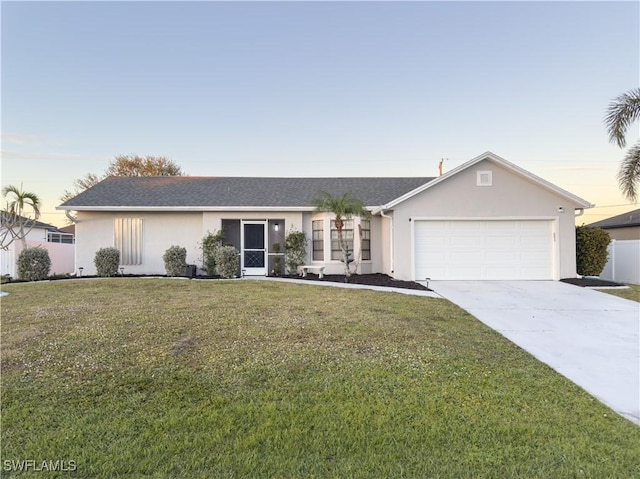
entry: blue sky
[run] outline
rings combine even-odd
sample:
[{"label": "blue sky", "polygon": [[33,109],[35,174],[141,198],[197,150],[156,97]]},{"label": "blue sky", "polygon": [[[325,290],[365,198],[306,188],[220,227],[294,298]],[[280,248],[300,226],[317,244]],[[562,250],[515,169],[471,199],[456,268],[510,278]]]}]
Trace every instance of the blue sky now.
[{"label": "blue sky", "polygon": [[[101,173],[117,154],[163,155],[171,158],[190,175],[249,176],[436,176],[441,157],[446,171],[488,150],[602,207],[587,212],[583,218],[587,223],[639,207],[628,203],[618,191],[615,175],[624,151],[608,143],[602,117],[610,100],[640,83],[640,4],[636,2],[40,2],[2,2],[2,185],[16,184],[39,194],[44,200],[44,221],[64,225],[64,215],[54,209],[62,192],[87,173]],[[629,133],[630,144],[639,136],[638,124]]]}]

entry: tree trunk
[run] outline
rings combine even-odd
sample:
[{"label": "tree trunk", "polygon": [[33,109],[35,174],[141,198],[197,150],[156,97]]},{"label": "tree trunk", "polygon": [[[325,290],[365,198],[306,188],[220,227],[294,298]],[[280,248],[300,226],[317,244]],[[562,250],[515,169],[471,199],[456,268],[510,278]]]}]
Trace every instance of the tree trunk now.
[{"label": "tree trunk", "polygon": [[335,223],[336,228],[338,235],[338,240],[342,255],[342,259],[344,264],[344,269],[346,278],[349,278],[351,275],[351,273],[348,261],[346,247],[343,236],[343,220],[340,218],[336,218]]}]

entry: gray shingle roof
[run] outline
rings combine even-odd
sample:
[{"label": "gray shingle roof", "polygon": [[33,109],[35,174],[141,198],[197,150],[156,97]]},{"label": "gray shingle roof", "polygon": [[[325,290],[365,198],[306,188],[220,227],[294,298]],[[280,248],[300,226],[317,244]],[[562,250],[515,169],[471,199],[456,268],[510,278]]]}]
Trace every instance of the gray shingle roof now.
[{"label": "gray shingle roof", "polygon": [[385,204],[434,179],[425,177],[329,178],[214,177],[183,177],[110,177],[61,205],[61,209],[100,207],[299,207],[309,207],[311,200],[319,196],[320,192],[325,191],[333,195],[341,195],[349,191],[353,197],[360,199],[367,206],[377,206]]},{"label": "gray shingle roof", "polygon": [[638,209],[625,213],[593,223],[587,226],[593,227],[604,228],[602,229],[613,228],[640,226],[640,209]]},{"label": "gray shingle roof", "polygon": [[[35,228],[44,229],[53,232],[60,232],[60,229],[50,224],[41,222],[36,220],[35,221],[29,218],[21,217],[24,222],[26,228],[31,228],[31,227]],[[0,214],[0,224],[5,225],[12,219],[7,212],[3,211]]]}]

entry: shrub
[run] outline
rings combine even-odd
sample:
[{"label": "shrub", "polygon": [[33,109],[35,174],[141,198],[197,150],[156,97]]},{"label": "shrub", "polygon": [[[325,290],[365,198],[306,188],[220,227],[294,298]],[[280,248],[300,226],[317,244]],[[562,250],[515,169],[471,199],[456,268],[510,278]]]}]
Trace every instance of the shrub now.
[{"label": "shrub", "polygon": [[584,276],[598,276],[602,271],[607,263],[608,257],[607,247],[610,242],[610,234],[601,228],[594,228],[583,225],[576,227],[576,248],[577,274]]},{"label": "shrub", "polygon": [[239,257],[238,256],[239,253],[237,249],[232,246],[222,246],[216,249],[215,260],[218,272],[222,278],[233,278],[237,273]]},{"label": "shrub", "polygon": [[210,275],[214,275],[216,270],[215,254],[218,248],[222,247],[222,242],[224,235],[223,231],[219,231],[215,233],[208,232],[206,236],[202,240],[200,247],[203,256],[203,269]]},{"label": "shrub", "polygon": [[163,258],[166,272],[170,276],[181,276],[185,275],[186,269],[186,254],[187,256],[186,248],[175,245],[173,245],[164,252]]},{"label": "shrub", "polygon": [[291,230],[287,235],[285,239],[285,263],[289,274],[296,274],[299,266],[304,264],[307,252],[306,251],[306,234],[303,232]]},{"label": "shrub", "polygon": [[18,278],[29,281],[35,281],[42,280],[47,278],[51,267],[51,262],[48,251],[46,249],[39,247],[33,247],[22,250],[18,257],[17,266]]},{"label": "shrub", "polygon": [[108,277],[117,275],[120,258],[120,254],[119,250],[113,247],[106,247],[98,250],[95,255],[94,262],[97,271],[97,275],[103,277]]}]

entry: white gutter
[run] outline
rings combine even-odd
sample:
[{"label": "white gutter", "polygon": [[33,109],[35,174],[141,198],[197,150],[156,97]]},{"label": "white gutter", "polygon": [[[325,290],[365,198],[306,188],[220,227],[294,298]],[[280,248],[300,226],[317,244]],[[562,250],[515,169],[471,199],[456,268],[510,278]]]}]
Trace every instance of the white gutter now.
[{"label": "white gutter", "polygon": [[197,212],[226,212],[230,211],[253,212],[301,212],[314,211],[315,207],[292,207],[264,206],[260,207],[252,206],[191,206],[71,206],[67,207],[59,206],[55,208],[61,210],[84,211],[132,211],[139,212],[143,211],[150,212],[160,212],[165,211],[174,212],[178,211]]},{"label": "white gutter", "polygon": [[393,221],[393,217],[386,215],[382,209],[378,211],[382,217],[388,219],[390,223],[390,271],[393,275],[394,271],[394,236]]}]

